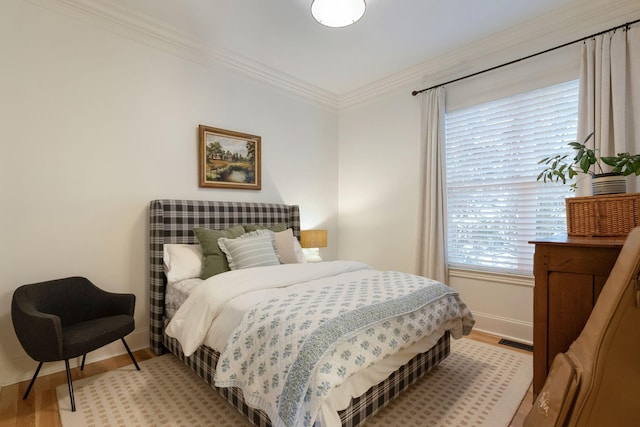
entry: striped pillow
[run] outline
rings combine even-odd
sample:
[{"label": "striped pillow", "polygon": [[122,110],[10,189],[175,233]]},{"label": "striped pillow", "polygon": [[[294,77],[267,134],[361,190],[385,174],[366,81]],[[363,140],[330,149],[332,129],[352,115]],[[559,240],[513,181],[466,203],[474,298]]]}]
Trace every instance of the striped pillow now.
[{"label": "striped pillow", "polygon": [[275,244],[273,232],[268,230],[258,230],[253,232],[247,233],[235,239],[223,238],[218,239],[218,244],[221,250],[225,253],[230,269],[233,270],[263,266],[276,265],[280,264],[280,259]]}]

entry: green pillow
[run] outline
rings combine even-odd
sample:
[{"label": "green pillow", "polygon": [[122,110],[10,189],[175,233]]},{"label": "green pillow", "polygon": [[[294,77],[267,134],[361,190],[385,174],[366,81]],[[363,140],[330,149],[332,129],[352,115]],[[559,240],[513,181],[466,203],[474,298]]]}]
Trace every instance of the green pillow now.
[{"label": "green pillow", "polygon": [[246,232],[250,232],[265,229],[267,229],[274,232],[280,232],[284,231],[288,228],[287,227],[285,223],[278,223],[272,226],[267,226],[255,224],[244,224],[243,226]]},{"label": "green pillow", "polygon": [[203,265],[201,273],[201,279],[206,279],[214,275],[230,270],[226,257],[218,245],[218,239],[223,238],[228,238],[233,239],[245,234],[245,228],[241,225],[237,225],[227,229],[221,230],[201,228],[194,228],[193,230],[202,248],[203,258]]}]

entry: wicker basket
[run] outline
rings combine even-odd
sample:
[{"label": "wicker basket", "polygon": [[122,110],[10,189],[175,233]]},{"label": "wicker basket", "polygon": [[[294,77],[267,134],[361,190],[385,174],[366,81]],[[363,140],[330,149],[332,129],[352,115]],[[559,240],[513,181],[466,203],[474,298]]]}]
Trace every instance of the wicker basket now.
[{"label": "wicker basket", "polygon": [[640,192],[631,194],[623,194],[596,196],[566,198],[567,229],[569,236],[625,236],[635,227],[640,225]]}]

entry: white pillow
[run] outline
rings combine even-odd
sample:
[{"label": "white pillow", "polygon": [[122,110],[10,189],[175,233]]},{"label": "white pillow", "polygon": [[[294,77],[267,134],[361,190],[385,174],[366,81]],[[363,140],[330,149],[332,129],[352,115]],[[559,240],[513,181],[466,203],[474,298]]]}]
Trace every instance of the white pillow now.
[{"label": "white pillow", "polygon": [[269,230],[258,230],[253,232],[247,233],[235,239],[223,238],[218,238],[218,244],[220,248],[226,255],[230,269],[234,270],[254,267],[274,265],[279,265],[280,261],[274,241],[274,233]]},{"label": "white pillow", "polygon": [[277,251],[283,264],[298,263],[306,263],[306,258],[299,243],[298,239],[294,237],[292,229],[288,229],[281,232],[275,232],[274,235]]},{"label": "white pillow", "polygon": [[164,269],[168,283],[175,283],[186,279],[195,278],[199,278],[202,270],[202,249],[200,245],[194,244],[164,244],[163,253]]}]

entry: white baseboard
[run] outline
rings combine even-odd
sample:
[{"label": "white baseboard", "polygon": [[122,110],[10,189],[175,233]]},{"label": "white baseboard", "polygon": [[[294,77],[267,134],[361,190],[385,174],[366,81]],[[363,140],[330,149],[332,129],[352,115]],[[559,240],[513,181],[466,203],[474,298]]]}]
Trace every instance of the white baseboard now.
[{"label": "white baseboard", "polygon": [[514,319],[511,319],[474,311],[473,315],[476,321],[474,326],[474,330],[487,333],[531,345],[533,344],[533,324],[529,322],[525,322]]},{"label": "white baseboard", "polygon": [[[4,386],[20,382],[31,379],[37,367],[38,363],[24,353],[22,356],[8,360],[0,361],[0,377],[2,382],[0,386]],[[120,339],[108,345],[87,354],[85,364],[91,363],[127,353]],[[142,349],[150,347],[149,334],[148,328],[135,330],[125,338],[132,352]],[[45,362],[38,376],[39,377],[65,370],[64,361],[58,362]],[[80,365],[82,358],[78,357],[69,361],[72,368]]]}]

